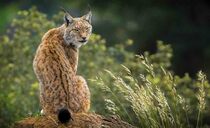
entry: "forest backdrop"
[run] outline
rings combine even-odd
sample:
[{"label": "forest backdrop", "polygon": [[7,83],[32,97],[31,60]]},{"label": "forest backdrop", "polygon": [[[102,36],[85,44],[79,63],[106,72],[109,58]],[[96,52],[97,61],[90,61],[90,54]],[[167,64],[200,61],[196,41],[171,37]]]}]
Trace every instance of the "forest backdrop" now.
[{"label": "forest backdrop", "polygon": [[17,11],[21,9],[27,9],[34,5],[41,11],[45,13],[50,17],[59,11],[61,6],[67,9],[72,13],[73,16],[81,16],[88,8],[88,4],[90,5],[93,12],[93,18],[94,32],[103,36],[108,41],[107,45],[113,45],[129,38],[134,40],[135,44],[130,50],[134,51],[138,53],[142,51],[149,50],[153,52],[155,51],[155,44],[156,40],[162,40],[168,43],[172,44],[175,53],[173,59],[173,68],[178,74],[183,75],[185,72],[194,73],[201,69],[205,70],[209,75],[210,71],[209,64],[210,66],[210,38],[209,34],[210,28],[210,2],[207,0],[149,0],[146,1],[142,0],[130,0],[129,2],[125,0],[108,0],[104,1],[96,0],[58,0],[60,1],[54,0],[49,1],[47,0],[0,0],[0,15],[1,19],[0,24],[0,32],[3,33],[8,26],[10,22],[14,17]]},{"label": "forest backdrop", "polygon": [[[142,127],[153,125],[157,127],[162,125],[169,126],[205,126],[210,123],[208,121],[210,109],[203,106],[209,106],[210,91],[210,87],[205,75],[201,72],[197,74],[198,70],[203,70],[207,76],[210,74],[209,60],[210,56],[210,12],[210,2],[207,0],[158,0],[160,1],[151,0],[145,1],[141,0],[137,1],[133,0],[127,1],[110,0],[104,1],[95,0],[73,1],[64,0],[56,1],[40,1],[42,0],[31,1],[23,0],[21,1],[4,0],[0,2],[0,30],[1,36],[0,55],[1,59],[0,64],[1,68],[0,77],[0,127],[9,127],[14,121],[30,115],[37,116],[40,112],[38,97],[38,83],[32,68],[32,60],[42,35],[50,28],[58,26],[63,23],[63,14],[60,9],[61,6],[69,10],[73,16],[80,16],[87,12],[89,4],[93,13],[93,35],[90,40],[89,44],[81,49],[79,73],[85,76],[88,81],[92,94],[92,111],[102,114],[110,113],[119,115],[134,125]],[[143,92],[147,92],[146,96],[152,99],[145,99],[144,94],[138,95],[138,91]],[[157,111],[163,111],[162,116],[153,114]],[[135,97],[135,99],[141,99],[141,103],[138,101],[133,101],[131,97]],[[157,105],[156,109],[150,107],[158,103],[164,103]],[[150,84],[155,88],[147,88]],[[146,110],[154,113],[145,113]],[[140,84],[142,88],[135,87]],[[183,115],[182,111],[189,114]],[[144,117],[145,114],[152,118]],[[160,99],[154,99],[154,95]],[[136,54],[145,56],[139,56],[135,57]],[[105,71],[109,75],[104,75]],[[150,93],[160,91],[160,93]],[[152,122],[147,122],[150,118]],[[125,85],[132,86],[129,88]],[[126,78],[126,74],[130,74]],[[114,83],[114,87],[110,86]]]}]

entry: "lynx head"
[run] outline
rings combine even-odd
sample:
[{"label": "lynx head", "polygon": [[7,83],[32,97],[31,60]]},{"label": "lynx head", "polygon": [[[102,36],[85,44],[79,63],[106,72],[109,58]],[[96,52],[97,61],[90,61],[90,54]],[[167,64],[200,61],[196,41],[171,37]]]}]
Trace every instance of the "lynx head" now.
[{"label": "lynx head", "polygon": [[76,48],[78,48],[87,43],[90,36],[92,32],[91,18],[92,14],[90,10],[86,15],[83,16],[78,18],[74,18],[67,12],[65,13],[64,20],[65,24],[64,37],[65,42],[67,45],[71,45],[75,47]]}]

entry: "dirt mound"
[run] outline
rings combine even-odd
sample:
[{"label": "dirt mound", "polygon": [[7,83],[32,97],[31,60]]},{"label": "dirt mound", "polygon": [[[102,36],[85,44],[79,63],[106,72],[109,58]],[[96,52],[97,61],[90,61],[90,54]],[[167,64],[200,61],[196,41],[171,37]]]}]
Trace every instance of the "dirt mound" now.
[{"label": "dirt mound", "polygon": [[73,118],[72,120],[65,124],[61,124],[58,120],[56,115],[45,116],[31,117],[25,118],[25,119],[15,123],[14,126],[14,128],[134,128],[133,126],[121,120],[120,118],[116,117],[113,116],[113,117],[106,118],[96,114],[90,113],[78,113],[80,114],[75,114],[72,116]]}]

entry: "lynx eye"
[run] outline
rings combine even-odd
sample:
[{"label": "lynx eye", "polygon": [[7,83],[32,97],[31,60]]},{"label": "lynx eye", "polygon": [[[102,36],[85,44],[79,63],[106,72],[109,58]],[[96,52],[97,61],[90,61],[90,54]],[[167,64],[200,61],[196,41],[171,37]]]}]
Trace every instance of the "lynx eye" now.
[{"label": "lynx eye", "polygon": [[78,31],[80,30],[76,28],[72,30],[79,32]]},{"label": "lynx eye", "polygon": [[85,31],[88,32],[89,30],[89,28],[85,28]]}]

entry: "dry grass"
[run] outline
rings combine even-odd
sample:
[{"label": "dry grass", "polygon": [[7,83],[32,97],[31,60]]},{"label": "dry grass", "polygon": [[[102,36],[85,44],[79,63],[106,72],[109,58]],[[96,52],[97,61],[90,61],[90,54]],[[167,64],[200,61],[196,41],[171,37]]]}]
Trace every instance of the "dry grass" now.
[{"label": "dry grass", "polygon": [[[138,56],[139,61],[145,68],[148,73],[144,74],[139,73],[138,75],[133,75],[130,69],[123,65],[122,66],[122,72],[115,74],[108,70],[105,70],[113,80],[112,85],[107,85],[110,81],[108,82],[101,77],[96,77],[95,81],[106,93],[110,93],[112,95],[111,99],[105,99],[106,105],[109,111],[113,114],[117,114],[122,115],[124,112],[128,118],[127,120],[132,123],[134,119],[130,115],[128,111],[127,106],[120,100],[125,100],[131,107],[135,114],[135,119],[138,119],[139,127],[146,128],[189,128],[193,126],[190,124],[189,117],[190,105],[186,102],[186,98],[179,94],[176,88],[177,88],[176,82],[174,77],[171,72],[167,70],[160,66],[163,75],[159,76],[154,70],[153,65],[143,56]],[[205,107],[205,95],[204,84],[206,81],[206,76],[201,72],[199,72],[197,82],[199,86],[199,90],[196,95],[198,100],[198,108],[197,123],[196,128],[201,127],[202,122],[200,120]],[[161,83],[164,83],[168,88],[167,92],[163,89]]]}]

